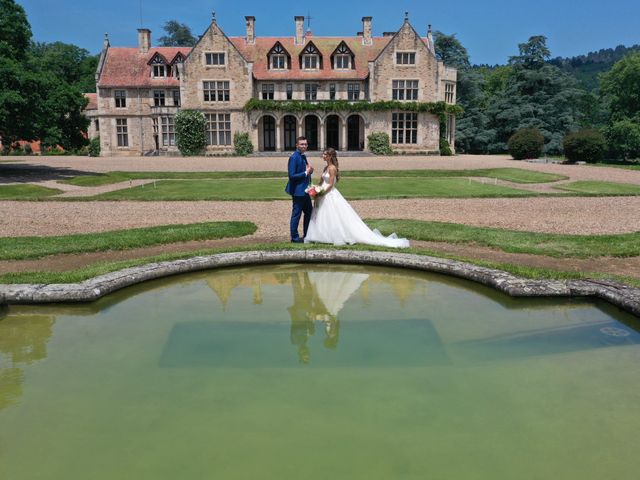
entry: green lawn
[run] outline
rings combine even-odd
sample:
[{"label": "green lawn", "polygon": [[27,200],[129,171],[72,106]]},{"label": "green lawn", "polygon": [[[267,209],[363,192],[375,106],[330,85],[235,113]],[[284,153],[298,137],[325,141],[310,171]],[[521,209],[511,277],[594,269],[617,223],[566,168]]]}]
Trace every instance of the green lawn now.
[{"label": "green lawn", "polygon": [[564,184],[555,188],[567,191],[574,192],[579,194],[592,195],[640,195],[640,185],[635,184],[619,183],[599,181],[578,181],[570,183]]},{"label": "green lawn", "polygon": [[184,225],[170,225],[103,232],[99,233],[44,237],[10,237],[0,238],[0,260],[13,260],[38,258],[55,254],[76,254],[90,252],[112,250],[121,250],[186,241],[237,237],[253,234],[257,227],[251,222],[207,222]]},{"label": "green lawn", "polygon": [[26,184],[21,184],[17,185],[4,185],[0,186],[0,200],[35,200],[45,198],[54,195],[62,193],[61,190],[44,187],[36,185]]},{"label": "green lawn", "polygon": [[568,235],[527,232],[493,228],[476,227],[450,223],[403,220],[367,220],[367,224],[387,235],[395,231],[399,236],[415,240],[475,244],[494,248],[513,253],[524,253],[560,257],[571,257],[584,258],[602,256],[627,257],[640,255],[640,232],[627,234],[605,235]]},{"label": "green lawn", "polygon": [[[559,175],[514,168],[497,168],[495,169],[442,170],[354,170],[341,172],[343,177],[482,177],[495,178],[516,183],[546,183],[566,179],[567,177]],[[241,178],[286,178],[286,170],[281,171],[225,172],[126,172],[116,171],[99,175],[77,176],[60,182],[80,186],[96,186],[124,182],[129,180],[144,179],[218,179]]]},{"label": "green lawn", "polygon": [[[31,272],[9,273],[0,275],[0,283],[8,284],[29,283],[76,283],[100,275],[126,268],[143,265],[154,262],[167,261],[193,257],[201,255],[209,255],[229,252],[261,250],[266,251],[297,249],[342,249],[385,251],[398,251],[396,250],[364,245],[335,247],[327,245],[317,246],[286,243],[266,244],[247,245],[242,247],[209,249],[196,251],[165,254],[157,256],[131,260],[98,263],[75,270],[63,272]],[[580,279],[589,278],[612,279],[640,288],[640,280],[628,277],[620,277],[596,273],[582,272],[570,272],[486,261],[445,254],[425,249],[402,249],[402,252],[446,258],[463,261],[477,265],[502,270],[525,278],[546,279]]]},{"label": "green lawn", "polygon": [[[126,188],[78,200],[138,200],[142,201],[179,200],[281,200],[290,198],[284,191],[285,179],[213,179],[211,180],[162,180],[157,182],[155,187],[151,184],[130,188]],[[351,178],[339,183],[339,189],[344,196],[351,199],[396,198],[415,198],[420,197],[447,198],[494,197],[513,197],[536,196],[534,192],[527,191],[461,178],[409,178]]]}]

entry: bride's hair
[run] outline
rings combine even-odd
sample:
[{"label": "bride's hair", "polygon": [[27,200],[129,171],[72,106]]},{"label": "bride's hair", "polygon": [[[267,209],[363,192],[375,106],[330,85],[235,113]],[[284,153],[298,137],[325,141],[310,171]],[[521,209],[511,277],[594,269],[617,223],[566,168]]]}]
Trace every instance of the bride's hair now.
[{"label": "bride's hair", "polygon": [[324,153],[326,153],[330,155],[330,164],[334,165],[336,168],[336,181],[338,181],[340,177],[339,168],[339,163],[337,157],[337,153],[335,149],[331,147],[329,147],[324,150]]}]

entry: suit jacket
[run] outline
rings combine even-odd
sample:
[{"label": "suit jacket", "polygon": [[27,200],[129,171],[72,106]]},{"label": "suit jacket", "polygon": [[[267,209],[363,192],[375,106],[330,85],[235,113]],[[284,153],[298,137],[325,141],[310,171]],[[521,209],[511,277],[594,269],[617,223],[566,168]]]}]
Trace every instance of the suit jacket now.
[{"label": "suit jacket", "polygon": [[308,194],[304,191],[311,181],[311,175],[305,175],[306,170],[308,163],[305,155],[296,150],[290,157],[288,163],[288,174],[289,180],[284,190],[290,195],[295,196],[304,196]]}]

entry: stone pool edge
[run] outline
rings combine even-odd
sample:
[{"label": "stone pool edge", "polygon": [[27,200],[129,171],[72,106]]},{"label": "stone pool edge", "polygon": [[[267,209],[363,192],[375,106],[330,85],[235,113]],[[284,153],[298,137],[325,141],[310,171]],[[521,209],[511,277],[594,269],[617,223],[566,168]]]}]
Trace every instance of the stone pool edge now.
[{"label": "stone pool edge", "polygon": [[75,284],[0,284],[0,304],[29,304],[90,302],[115,291],[138,283],[173,275],[197,271],[238,266],[291,263],[322,263],[355,264],[385,266],[440,273],[474,281],[494,288],[513,297],[568,297],[575,296],[600,298],[628,312],[640,317],[640,289],[615,282],[591,280],[536,280],[521,278],[500,270],[478,266],[459,261],[415,254],[386,252],[338,250],[285,250],[281,251],[254,251],[217,254],[148,264],[124,269],[102,275]]}]

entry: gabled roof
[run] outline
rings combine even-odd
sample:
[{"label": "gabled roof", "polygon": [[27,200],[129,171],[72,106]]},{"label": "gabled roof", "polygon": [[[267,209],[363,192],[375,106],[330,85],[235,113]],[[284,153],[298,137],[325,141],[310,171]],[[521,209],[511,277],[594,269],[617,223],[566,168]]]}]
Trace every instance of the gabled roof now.
[{"label": "gabled roof", "polygon": [[168,87],[172,86],[179,87],[180,82],[176,77],[151,78],[151,67],[147,64],[157,52],[165,58],[174,59],[178,52],[185,56],[190,52],[191,47],[153,47],[146,53],[141,53],[138,48],[109,47],[99,80],[98,86],[102,88],[113,87]]},{"label": "gabled roof", "polygon": [[303,45],[295,45],[294,37],[257,37],[254,44],[248,45],[243,37],[230,37],[229,39],[248,61],[253,62],[253,74],[257,80],[334,80],[365,79],[369,75],[368,62],[374,59],[390,41],[390,37],[373,37],[373,45],[367,46],[362,45],[362,37],[322,37],[312,36],[312,42],[327,60],[343,40],[355,56],[355,69],[345,70],[334,70],[329,61],[325,61],[322,69],[308,71],[301,69],[297,61],[293,61],[290,70],[269,70],[267,55],[276,42],[280,42],[291,56],[297,59],[311,39]]},{"label": "gabled roof", "polygon": [[97,103],[97,94],[95,93],[83,93],[84,97],[88,99],[88,103],[86,107],[84,109],[85,111],[90,110],[95,110],[98,108]]}]

